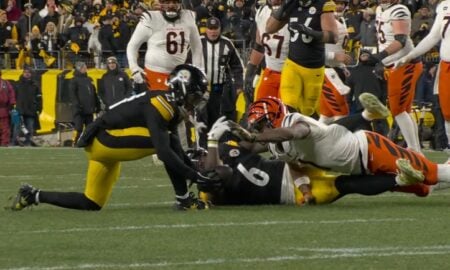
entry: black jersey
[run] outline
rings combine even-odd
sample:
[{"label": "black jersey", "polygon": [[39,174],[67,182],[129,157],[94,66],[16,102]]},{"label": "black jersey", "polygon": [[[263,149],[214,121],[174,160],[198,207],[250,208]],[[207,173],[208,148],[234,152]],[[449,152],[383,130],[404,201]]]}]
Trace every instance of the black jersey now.
[{"label": "black jersey", "polygon": [[280,204],[280,200],[282,180],[285,163],[280,161],[272,160],[268,160],[257,154],[251,152],[238,146],[237,141],[228,141],[220,144],[219,149],[219,155],[224,164],[229,165],[233,170],[233,176],[227,180],[221,195],[218,197],[219,201],[212,201],[217,204],[231,204],[238,205],[243,204],[247,205],[260,204]]},{"label": "black jersey", "polygon": [[[110,110],[108,111],[96,121],[99,125],[99,129],[108,132],[135,127],[144,127],[148,129],[150,143],[146,144],[141,141],[134,141],[139,148],[149,146],[154,148],[160,160],[164,162],[166,169],[171,177],[175,174],[191,179],[195,179],[196,175],[196,171],[190,166],[191,164],[186,165],[186,158],[182,148],[178,137],[177,126],[183,120],[181,110],[176,104],[171,92],[165,91],[147,91],[122,100],[110,106]],[[120,144],[109,145],[118,148],[128,148],[129,144]],[[131,132],[127,135],[139,137],[135,139],[145,140],[145,138]],[[100,140],[106,140],[109,136],[96,136]],[[114,143],[110,139],[109,144]]]},{"label": "black jersey", "polygon": [[325,62],[325,50],[324,43],[304,34],[300,34],[290,26],[299,23],[309,27],[316,31],[322,31],[321,24],[321,14],[329,12],[334,12],[336,8],[335,3],[329,0],[314,0],[309,7],[299,7],[290,14],[289,23],[290,38],[288,58],[300,65],[307,68],[318,68],[324,66]]}]

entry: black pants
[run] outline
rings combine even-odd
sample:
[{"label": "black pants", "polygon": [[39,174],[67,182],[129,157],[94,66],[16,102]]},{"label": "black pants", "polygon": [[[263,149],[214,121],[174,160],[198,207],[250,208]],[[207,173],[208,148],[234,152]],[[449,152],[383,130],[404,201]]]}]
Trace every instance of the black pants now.
[{"label": "black pants", "polygon": [[93,122],[93,114],[75,114],[73,117],[74,128],[75,130],[73,141],[74,143],[77,142],[78,139],[85,127],[86,126],[91,123]]}]

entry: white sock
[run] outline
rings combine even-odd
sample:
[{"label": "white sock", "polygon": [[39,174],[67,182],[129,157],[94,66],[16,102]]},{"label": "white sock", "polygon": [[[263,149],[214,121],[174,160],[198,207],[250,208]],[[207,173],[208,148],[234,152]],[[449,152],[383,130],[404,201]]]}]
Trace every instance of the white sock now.
[{"label": "white sock", "polygon": [[407,144],[408,148],[409,148],[419,153],[421,153],[419,138],[417,130],[418,130],[417,124],[411,117],[407,112],[403,112],[396,116],[395,115],[395,119]]},{"label": "white sock", "polygon": [[450,164],[437,164],[437,175],[438,181],[449,182],[450,182]]},{"label": "white sock", "polygon": [[449,146],[450,144],[450,120],[446,121],[448,120],[445,121],[445,126],[446,134],[448,141]]},{"label": "white sock", "polygon": [[362,113],[362,117],[366,120],[368,121],[372,121],[373,120],[370,116],[369,118],[369,113],[365,108]]}]

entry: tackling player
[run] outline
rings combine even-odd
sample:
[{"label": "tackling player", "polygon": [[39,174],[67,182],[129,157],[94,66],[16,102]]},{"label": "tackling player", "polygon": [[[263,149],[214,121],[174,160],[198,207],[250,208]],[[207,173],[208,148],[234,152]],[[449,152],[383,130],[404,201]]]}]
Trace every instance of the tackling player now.
[{"label": "tackling player", "polygon": [[[439,100],[445,121],[445,127],[447,138],[450,143],[450,26],[450,0],[445,0],[440,3],[436,9],[436,17],[429,33],[414,49],[395,63],[395,67],[398,68],[405,65],[420,56],[426,53],[440,41],[440,53],[439,51],[440,61],[437,74],[437,80],[435,80],[434,90],[439,96]],[[446,148],[450,150],[450,145]]]},{"label": "tackling player", "polygon": [[389,107],[394,118],[400,129],[409,149],[413,150],[420,153],[421,151],[417,124],[409,114],[415,93],[416,83],[422,73],[423,67],[422,63],[416,59],[412,60],[409,64],[397,69],[392,68],[395,61],[409,53],[414,47],[413,43],[410,37],[411,27],[411,13],[405,5],[399,4],[399,0],[380,0],[380,3],[376,10],[376,17],[378,44],[378,53],[372,56],[379,63],[375,68],[378,73],[382,73],[387,79],[387,86]]},{"label": "tackling player", "polygon": [[[127,46],[127,55],[131,72],[135,83],[142,84],[145,77],[149,90],[168,90],[167,79],[170,73],[176,66],[186,63],[188,53],[190,49],[192,53],[192,64],[204,71],[204,64],[199,32],[195,22],[195,17],[192,11],[181,9],[181,0],[164,0],[160,1],[161,10],[145,11],[141,16],[140,21],[137,25]],[[147,44],[147,50],[145,56],[145,71],[139,66],[137,61],[139,48],[146,42]]]},{"label": "tackling player", "polygon": [[324,43],[336,43],[338,32],[334,16],[335,6],[334,1],[322,0],[287,0],[282,2],[281,6],[277,9],[273,11],[266,24],[266,32],[272,34],[280,30],[284,25],[288,24],[290,34],[289,51],[283,67],[280,88],[280,97],[282,101],[292,109],[301,112],[306,115],[311,115],[316,111],[324,78],[325,51],[324,47]]},{"label": "tackling player", "polygon": [[[300,168],[305,176],[295,179],[286,162],[275,160],[269,160],[258,154],[253,153],[228,132],[230,128],[223,117],[217,121],[209,133],[209,145],[205,163],[200,152],[194,159],[207,170],[215,170],[221,177],[221,184],[204,182],[198,185],[200,192],[199,196],[202,200],[211,202],[216,205],[298,204],[311,203],[321,204],[330,203],[348,194],[356,193],[366,195],[375,195],[395,188],[399,186],[414,184],[423,181],[423,174],[419,171],[415,170],[407,160],[398,160],[399,175],[392,174],[370,175],[345,175],[329,174],[320,169],[309,167]],[[227,166],[219,166],[223,164]]]},{"label": "tackling player", "polygon": [[77,143],[78,147],[84,147],[89,161],[85,189],[84,193],[72,192],[58,192],[42,191],[27,184],[22,185],[11,207],[12,210],[20,210],[33,204],[46,203],[62,207],[83,210],[100,210],[107,202],[111,194],[113,187],[119,178],[121,162],[125,161],[136,160],[155,153],[164,164],[175,191],[176,199],[175,207],[180,210],[195,209],[204,209],[208,206],[197,200],[193,194],[189,193],[186,180],[199,181],[209,179],[195,170],[182,149],[177,133],[176,125],[186,117],[187,112],[196,108],[201,102],[207,88],[207,82],[206,77],[202,71],[192,65],[179,65],[169,75],[169,91],[147,91],[123,100],[111,106],[109,110],[90,125]]},{"label": "tackling player", "polygon": [[[425,177],[424,184],[429,185],[435,185],[438,181],[450,182],[450,164],[437,164],[432,162],[419,153],[402,148],[383,136],[373,132],[361,130],[354,132],[340,125],[335,124],[325,125],[310,117],[297,113],[288,114],[285,106],[278,98],[268,97],[255,102],[249,107],[248,125],[258,133],[251,133],[235,123],[230,122],[234,134],[244,140],[252,142],[269,143],[269,148],[272,154],[278,159],[288,162],[292,173],[300,166],[310,165],[327,170],[355,175],[362,174],[395,173],[397,169],[396,160],[402,158],[409,160],[415,169],[423,171]],[[372,99],[373,102],[378,101],[375,96],[365,93],[360,96],[361,101]]]},{"label": "tackling player", "polygon": [[[267,33],[265,29],[267,21],[271,15],[271,13],[279,8],[282,0],[272,0],[258,10],[255,16],[256,26],[257,26],[254,45],[252,49],[246,69],[245,80],[245,91],[250,103],[263,97],[272,96],[279,97],[279,92],[281,75],[281,71],[285,60],[288,54],[289,42],[289,32],[287,24],[276,32],[272,34]],[[259,66],[264,58],[266,66],[263,70],[253,93],[253,82],[258,64]]]}]

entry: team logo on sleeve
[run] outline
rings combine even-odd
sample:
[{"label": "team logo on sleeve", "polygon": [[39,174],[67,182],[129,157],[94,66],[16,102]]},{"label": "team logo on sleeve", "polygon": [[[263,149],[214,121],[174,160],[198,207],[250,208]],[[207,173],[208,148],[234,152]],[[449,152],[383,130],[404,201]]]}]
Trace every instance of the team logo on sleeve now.
[{"label": "team logo on sleeve", "polygon": [[235,158],[233,157],[237,157],[241,154],[240,153],[239,149],[231,149],[229,152],[229,156]]}]

